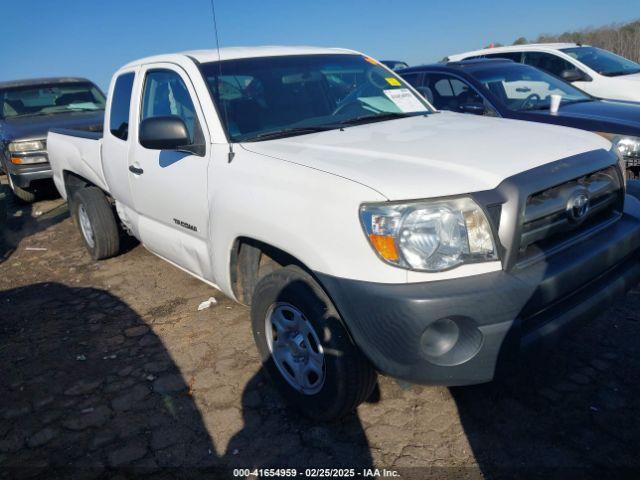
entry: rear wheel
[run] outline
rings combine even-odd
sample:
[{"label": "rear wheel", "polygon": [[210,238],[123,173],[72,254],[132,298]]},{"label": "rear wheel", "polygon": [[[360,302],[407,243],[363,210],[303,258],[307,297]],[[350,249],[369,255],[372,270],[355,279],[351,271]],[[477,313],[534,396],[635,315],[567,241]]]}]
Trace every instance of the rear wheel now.
[{"label": "rear wheel", "polygon": [[315,420],[327,421],[339,418],[351,412],[371,394],[375,386],[376,376],[374,369],[351,339],[331,301],[311,275],[296,266],[289,266],[266,275],[257,284],[253,295],[251,313],[254,338],[266,371],[283,397],[303,414]]},{"label": "rear wheel", "polygon": [[80,190],[74,195],[72,206],[74,217],[82,235],[86,247],[94,260],[106,259],[115,255],[119,252],[120,244],[120,236],[115,216],[112,208],[103,192],[98,187],[88,187]]}]

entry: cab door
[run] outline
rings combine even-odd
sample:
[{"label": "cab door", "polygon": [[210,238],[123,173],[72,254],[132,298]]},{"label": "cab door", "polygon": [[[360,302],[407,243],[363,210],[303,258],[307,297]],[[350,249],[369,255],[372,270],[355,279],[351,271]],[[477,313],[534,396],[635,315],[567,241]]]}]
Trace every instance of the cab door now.
[{"label": "cab door", "polygon": [[111,194],[117,201],[121,221],[125,224],[128,229],[138,236],[135,219],[136,215],[133,209],[133,198],[130,186],[129,171],[128,171],[130,151],[130,127],[135,107],[131,108],[136,76],[136,68],[131,68],[119,72],[110,85],[109,100],[105,115],[105,125],[101,151],[103,174]]},{"label": "cab door", "polygon": [[[175,64],[155,64],[141,69],[142,82],[137,101],[138,108],[135,137],[132,137],[129,173],[141,242],[151,251],[202,278],[209,277],[211,272],[211,257],[208,246],[209,214],[207,187],[208,172],[211,148],[205,121],[193,86],[187,74]],[[147,118],[176,116],[183,120],[189,133],[190,144],[177,150],[154,150],[143,147],[139,140],[140,123]]]}]

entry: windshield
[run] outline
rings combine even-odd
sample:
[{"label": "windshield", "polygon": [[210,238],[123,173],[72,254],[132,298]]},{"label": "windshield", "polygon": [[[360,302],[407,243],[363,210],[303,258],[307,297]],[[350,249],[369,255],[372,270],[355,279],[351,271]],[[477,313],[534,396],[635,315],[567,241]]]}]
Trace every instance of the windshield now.
[{"label": "windshield", "polygon": [[0,90],[0,104],[2,108],[1,116],[5,118],[54,114],[78,111],[90,111],[103,110],[105,106],[105,99],[103,94],[94,84],[86,83],[64,83],[10,88]]},{"label": "windshield", "polygon": [[609,76],[618,76],[636,73],[640,73],[640,64],[634,62],[625,58],[608,51],[593,47],[577,47],[562,49],[561,51],[576,59],[590,68],[602,75]]},{"label": "windshield", "polygon": [[377,61],[360,55],[328,54],[249,58],[202,64],[202,70],[230,139],[234,142],[255,141],[300,134],[399,117],[423,114],[430,111],[425,101],[413,93],[404,81],[379,65]]},{"label": "windshield", "polygon": [[560,79],[535,68],[524,65],[508,64],[474,72],[470,72],[486,89],[503,102],[508,109],[517,111],[549,109],[552,95],[560,95],[562,99],[561,104],[591,101],[592,97]]}]

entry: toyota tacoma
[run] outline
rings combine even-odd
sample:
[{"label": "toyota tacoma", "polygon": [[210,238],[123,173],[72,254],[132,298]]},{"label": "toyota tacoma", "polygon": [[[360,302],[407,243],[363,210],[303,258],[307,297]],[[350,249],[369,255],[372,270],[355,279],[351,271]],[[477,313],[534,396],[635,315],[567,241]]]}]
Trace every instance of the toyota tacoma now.
[{"label": "toyota tacoma", "polygon": [[115,73],[109,91],[103,133],[53,129],[47,139],[56,187],[69,203],[85,243],[94,260],[117,255],[123,230],[137,238],[148,250],[250,308],[254,338],[267,372],[283,395],[303,413],[319,421],[346,415],[373,392],[377,372],[421,384],[465,385],[491,381],[502,364],[534,345],[553,343],[559,333],[600,312],[639,280],[640,217],[637,200],[626,194],[622,160],[609,141],[589,132],[563,127],[437,111],[404,80],[372,58],[350,50],[303,47],[257,47],[163,55],[131,62]]}]

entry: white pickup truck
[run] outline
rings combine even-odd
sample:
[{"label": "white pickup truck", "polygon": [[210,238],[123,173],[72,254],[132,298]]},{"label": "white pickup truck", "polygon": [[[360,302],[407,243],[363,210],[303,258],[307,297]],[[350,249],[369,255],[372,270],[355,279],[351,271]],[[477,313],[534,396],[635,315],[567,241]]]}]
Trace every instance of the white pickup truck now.
[{"label": "white pickup truck", "polygon": [[116,71],[110,86],[103,135],[54,129],[47,138],[56,187],[68,201],[90,253],[97,260],[118,254],[121,231],[134,235],[148,250],[250,307],[254,337],[267,371],[284,396],[308,416],[322,420],[344,416],[372,393],[376,371],[414,383],[460,385],[487,382],[520,350],[550,339],[575,321],[593,316],[639,280],[640,224],[637,201],[626,194],[620,161],[609,142],[594,134],[568,128],[436,111],[402,79],[370,57],[350,50],[297,47],[261,47],[199,51],[153,57],[133,62]]}]

